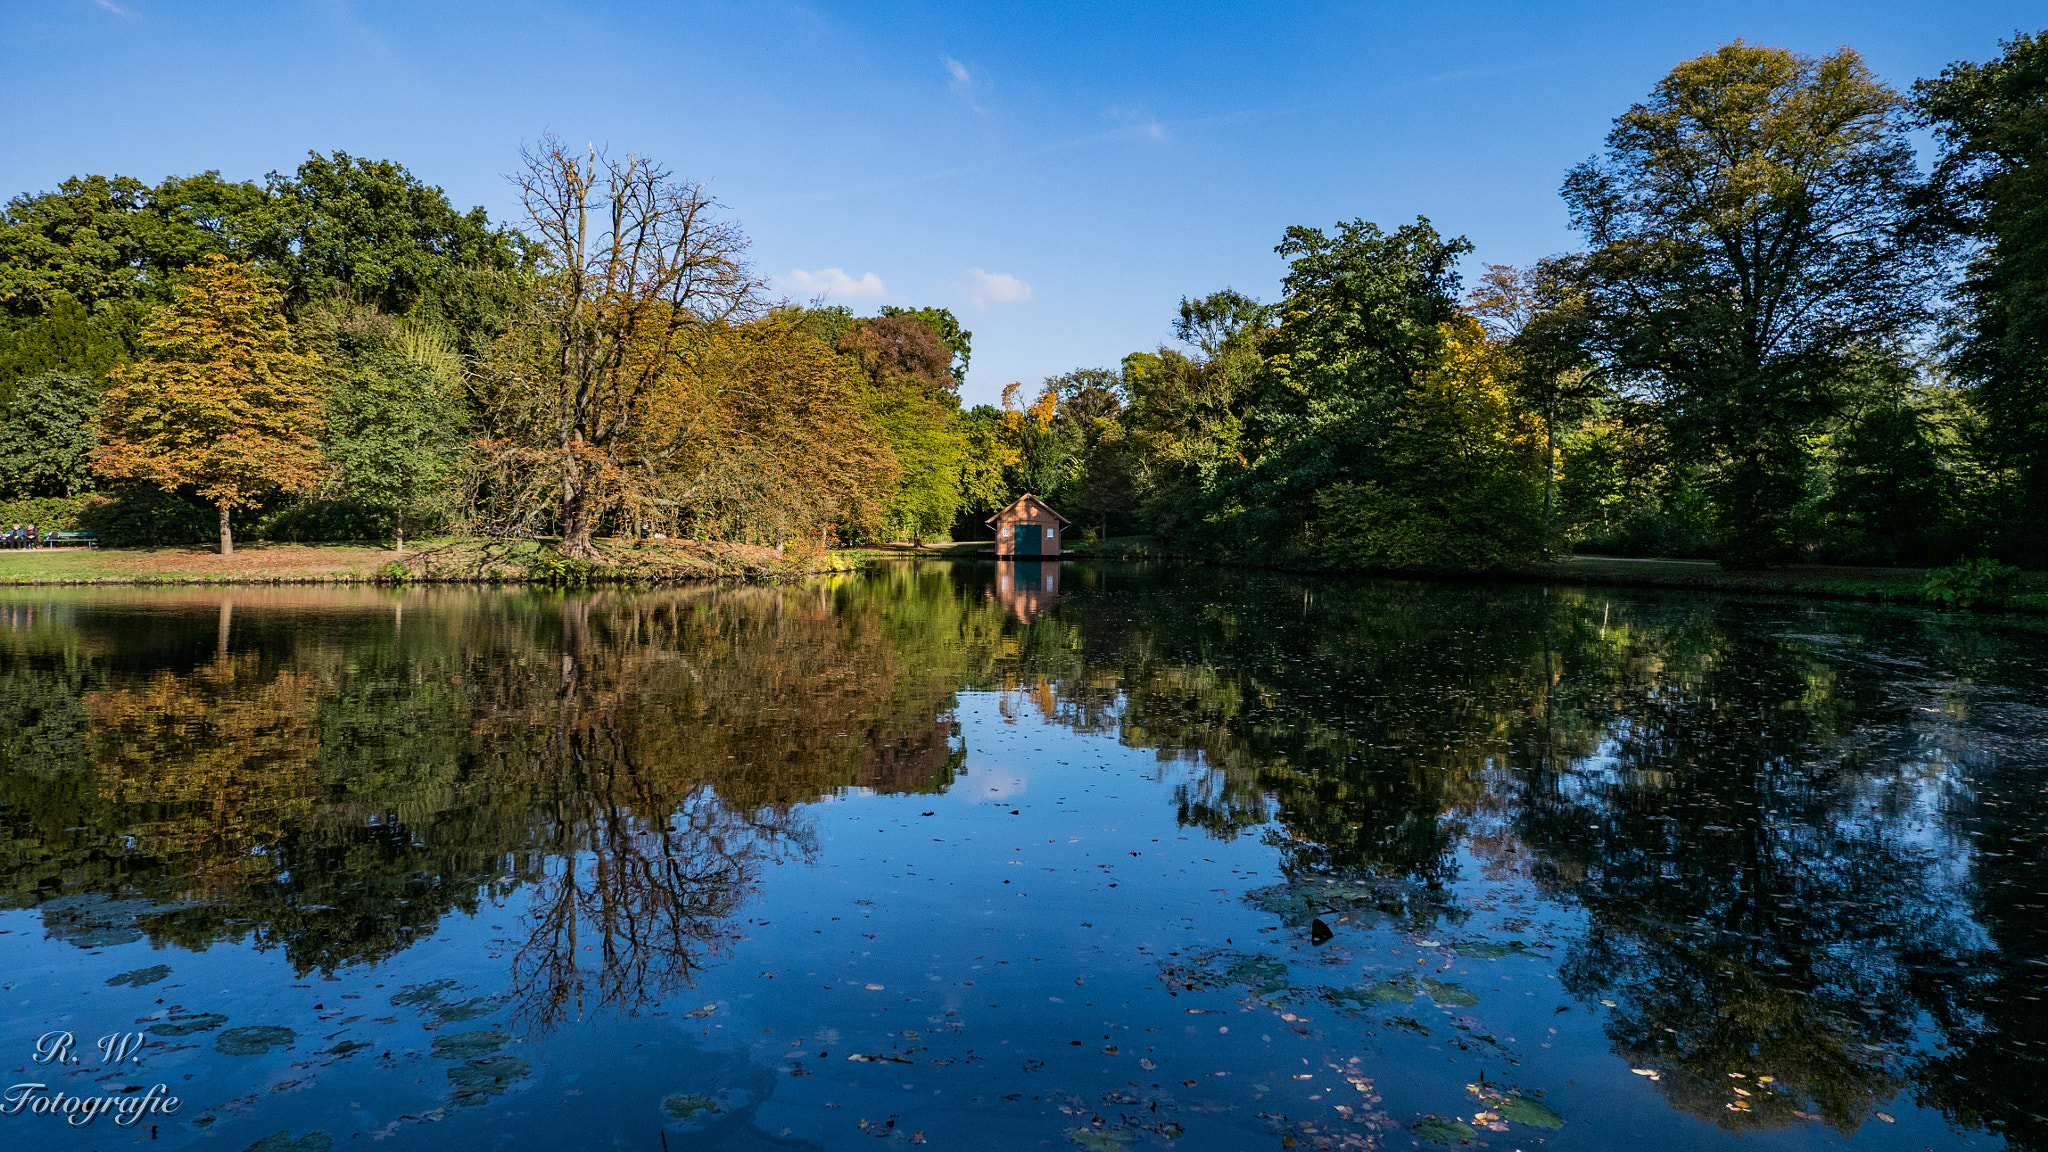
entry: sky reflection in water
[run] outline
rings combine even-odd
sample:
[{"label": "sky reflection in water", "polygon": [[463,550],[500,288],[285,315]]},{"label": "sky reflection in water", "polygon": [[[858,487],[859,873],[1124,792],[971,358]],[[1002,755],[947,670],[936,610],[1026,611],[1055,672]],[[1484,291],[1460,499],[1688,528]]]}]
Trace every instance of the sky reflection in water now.
[{"label": "sky reflection in water", "polygon": [[[356,1141],[484,1147],[1033,1147],[1234,1149],[1710,1145],[2048,1148],[2042,868],[2044,634],[2038,624],[1850,607],[1532,587],[1321,581],[1215,570],[923,564],[793,588],[728,587],[641,593],[18,590],[0,605],[0,1068],[78,1097],[164,1083],[181,1108],[129,1128],[0,1114],[0,1127],[43,1148],[157,1146],[312,1151]],[[59,1070],[30,1061],[39,1035],[74,1032],[82,1063]],[[107,1069],[94,1040],[142,1032],[142,1063]]]}]

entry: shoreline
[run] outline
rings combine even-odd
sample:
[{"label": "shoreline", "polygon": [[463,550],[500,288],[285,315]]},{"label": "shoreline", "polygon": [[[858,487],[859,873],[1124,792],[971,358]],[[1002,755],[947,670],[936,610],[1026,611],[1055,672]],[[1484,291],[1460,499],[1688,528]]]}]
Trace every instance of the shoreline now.
[{"label": "shoreline", "polygon": [[[543,540],[434,540],[401,554],[381,545],[254,543],[227,557],[198,548],[73,548],[0,550],[0,587],[336,586],[557,587],[678,584],[725,580],[782,582],[856,571],[875,563],[907,560],[980,560],[985,541],[875,547],[791,554],[760,546],[699,541],[595,541],[603,562],[572,560]],[[1967,611],[2048,614],[2048,573],[2025,572],[1968,608],[1934,603],[1922,591],[1928,569],[1803,565],[1760,571],[1727,571],[1710,561],[1574,556],[1492,572],[1342,569],[1281,558],[1260,563],[1216,554],[1180,555],[1158,550],[1151,541],[1126,539],[1081,544],[1063,562],[1106,561],[1197,564],[1331,577],[1359,577],[1464,583],[1505,582],[1743,594]]]}]

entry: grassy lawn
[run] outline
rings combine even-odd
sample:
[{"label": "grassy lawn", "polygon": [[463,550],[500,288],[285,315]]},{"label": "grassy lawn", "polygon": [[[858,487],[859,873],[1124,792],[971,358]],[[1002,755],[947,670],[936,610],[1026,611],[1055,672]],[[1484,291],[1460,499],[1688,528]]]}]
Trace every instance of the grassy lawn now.
[{"label": "grassy lawn", "polygon": [[238,544],[234,556],[224,558],[208,546],[0,551],[0,584],[91,582],[116,583],[341,582],[391,578],[393,562],[401,563],[408,580],[467,582],[595,581],[664,582],[732,577],[786,579],[854,568],[858,559],[842,553],[780,554],[768,547],[685,540],[596,540],[599,562],[571,561],[561,555],[552,541],[451,538],[411,541],[405,554],[373,544]]},{"label": "grassy lawn", "polygon": [[235,555],[226,558],[209,548],[190,547],[0,550],[0,582],[83,581],[114,581],[327,579],[367,578],[396,555],[387,548],[363,545],[307,545],[251,544],[237,547]]}]

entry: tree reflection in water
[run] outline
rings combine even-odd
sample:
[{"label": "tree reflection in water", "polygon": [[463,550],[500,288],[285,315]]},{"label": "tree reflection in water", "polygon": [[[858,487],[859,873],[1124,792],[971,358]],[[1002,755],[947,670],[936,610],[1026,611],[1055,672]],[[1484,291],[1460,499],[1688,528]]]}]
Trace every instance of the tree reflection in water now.
[{"label": "tree reflection in water", "polygon": [[1293,877],[1369,882],[1396,921],[1425,932],[1478,911],[1453,893],[1472,865],[1583,913],[1585,928],[1559,940],[1558,976],[1632,1066],[1653,1069],[1672,1105],[1737,1131],[1817,1120],[1850,1131],[1902,1087],[1957,1122],[2048,1149],[2048,1122],[2029,1107],[2043,1065],[2044,875],[2039,633],[1930,615],[1564,589],[1303,580],[1254,574],[1064,565],[1058,603],[1011,613],[986,567],[919,564],[798,587],[585,594],[243,593],[146,596],[18,594],[0,624],[0,899],[62,910],[88,940],[96,899],[151,900],[136,929],[187,948],[239,937],[284,950],[301,973],[376,961],[426,936],[447,913],[523,898],[533,911],[512,965],[521,1021],[532,1029],[668,997],[719,955],[767,867],[815,852],[804,805],[843,789],[943,791],[963,765],[953,694],[987,690],[1011,717],[1043,719],[1154,753],[1183,823],[1222,838],[1260,829]]}]

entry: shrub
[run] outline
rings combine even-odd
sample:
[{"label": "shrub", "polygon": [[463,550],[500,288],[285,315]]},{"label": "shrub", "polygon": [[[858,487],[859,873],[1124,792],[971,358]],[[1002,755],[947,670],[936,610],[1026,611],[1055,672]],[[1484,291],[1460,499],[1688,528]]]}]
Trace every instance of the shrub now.
[{"label": "shrub", "polygon": [[2020,571],[1989,558],[1977,558],[1929,572],[1921,587],[1922,596],[1930,602],[1946,606],[1967,608],[1991,596]]}]

